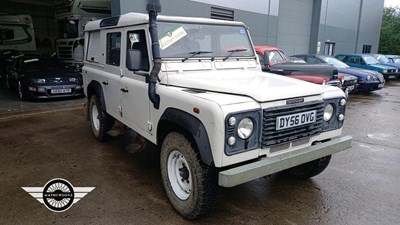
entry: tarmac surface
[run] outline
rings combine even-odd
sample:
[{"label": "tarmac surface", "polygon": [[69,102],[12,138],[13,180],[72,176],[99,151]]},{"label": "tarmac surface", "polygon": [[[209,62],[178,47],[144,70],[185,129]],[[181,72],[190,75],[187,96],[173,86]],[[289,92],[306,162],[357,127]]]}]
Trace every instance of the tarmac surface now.
[{"label": "tarmac surface", "polygon": [[[28,113],[0,114],[0,224],[175,224],[216,224],[311,225],[315,224],[332,225],[371,225],[382,224],[389,225],[400,224],[400,93],[400,81],[393,81],[386,84],[385,88],[369,95],[358,94],[349,96],[343,135],[353,135],[353,148],[334,155],[329,166],[322,174],[305,181],[297,180],[277,174],[267,179],[263,178],[231,188],[222,189],[218,205],[211,213],[196,221],[188,221],[179,216],[169,204],[161,182],[159,163],[152,149],[132,154],[124,150],[128,140],[127,136],[114,138],[104,143],[97,142],[92,135],[89,123],[85,121],[82,106],[40,110]],[[61,213],[51,212],[20,187],[42,187],[52,178],[65,178],[76,187],[96,187],[67,211]]]}]

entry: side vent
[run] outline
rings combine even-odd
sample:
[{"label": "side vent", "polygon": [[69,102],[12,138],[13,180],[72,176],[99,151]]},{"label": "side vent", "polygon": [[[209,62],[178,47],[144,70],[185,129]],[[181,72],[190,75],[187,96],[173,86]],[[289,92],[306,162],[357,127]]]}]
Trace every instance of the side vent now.
[{"label": "side vent", "polygon": [[233,21],[234,19],[234,12],[233,10],[223,9],[224,8],[211,7],[211,19],[217,19],[222,20]]}]

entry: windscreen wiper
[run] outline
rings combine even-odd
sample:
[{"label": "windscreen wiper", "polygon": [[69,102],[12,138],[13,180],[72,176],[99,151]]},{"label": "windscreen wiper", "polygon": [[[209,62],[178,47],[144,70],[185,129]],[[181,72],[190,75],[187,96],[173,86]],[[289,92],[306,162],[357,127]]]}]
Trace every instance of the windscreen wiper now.
[{"label": "windscreen wiper", "polygon": [[233,53],[246,51],[249,49],[245,48],[239,48],[237,49],[229,50],[228,53],[229,51],[229,55],[224,58],[223,57],[223,61],[227,60],[228,58],[232,56]]},{"label": "windscreen wiper", "polygon": [[182,62],[183,62],[189,59],[190,58],[191,58],[197,55],[204,54],[210,54],[214,52],[208,51],[192,51],[194,52],[189,52],[190,55],[191,53],[191,55],[183,59],[182,58]]}]

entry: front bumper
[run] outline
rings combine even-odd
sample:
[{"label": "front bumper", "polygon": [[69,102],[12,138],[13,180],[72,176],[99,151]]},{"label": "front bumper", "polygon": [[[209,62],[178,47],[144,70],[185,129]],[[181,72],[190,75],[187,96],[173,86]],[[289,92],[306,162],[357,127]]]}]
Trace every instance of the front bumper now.
[{"label": "front bumper", "polygon": [[382,73],[383,77],[384,75],[385,80],[393,80],[399,77],[400,75],[399,73]]},{"label": "front bumper", "polygon": [[[83,89],[81,85],[77,84],[67,84],[65,85],[35,85],[31,87],[27,88],[29,89],[29,98],[40,99],[58,98],[63,97],[72,97],[83,96]],[[69,89],[72,91],[65,93],[52,93],[52,90],[56,90],[57,89]],[[32,92],[32,87],[34,88],[33,90]]]},{"label": "front bumper", "polygon": [[219,172],[219,185],[225,187],[232,187],[255,179],[269,175],[294,167],[335,153],[341,151],[345,150],[351,147],[352,140],[352,136],[343,136],[315,145],[271,157],[268,157],[255,162],[236,167]]},{"label": "front bumper", "polygon": [[377,82],[371,83],[373,82],[368,82],[363,83],[360,83],[358,87],[358,91],[363,92],[368,92],[382,89],[384,87],[384,83]]}]

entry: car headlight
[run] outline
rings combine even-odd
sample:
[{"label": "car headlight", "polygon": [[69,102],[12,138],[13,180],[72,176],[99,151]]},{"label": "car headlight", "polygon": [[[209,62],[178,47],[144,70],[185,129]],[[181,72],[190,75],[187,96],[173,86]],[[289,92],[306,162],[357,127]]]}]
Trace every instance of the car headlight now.
[{"label": "car headlight", "polygon": [[383,73],[387,73],[389,71],[385,69],[384,68]]},{"label": "car headlight", "polygon": [[46,80],[44,79],[32,79],[32,82],[38,84],[46,83]]},{"label": "car headlight", "polygon": [[369,81],[373,78],[369,75],[368,74],[366,80]]},{"label": "car headlight", "polygon": [[332,104],[329,104],[325,107],[324,112],[324,119],[325,121],[329,121],[332,117],[333,116],[334,108]]},{"label": "car headlight", "polygon": [[237,127],[237,132],[238,136],[242,139],[246,139],[250,137],[253,131],[254,126],[253,121],[249,118],[245,117],[247,118],[243,118],[239,123]]},{"label": "car headlight", "polygon": [[78,79],[76,78],[69,78],[70,83],[71,82],[78,83]]}]

